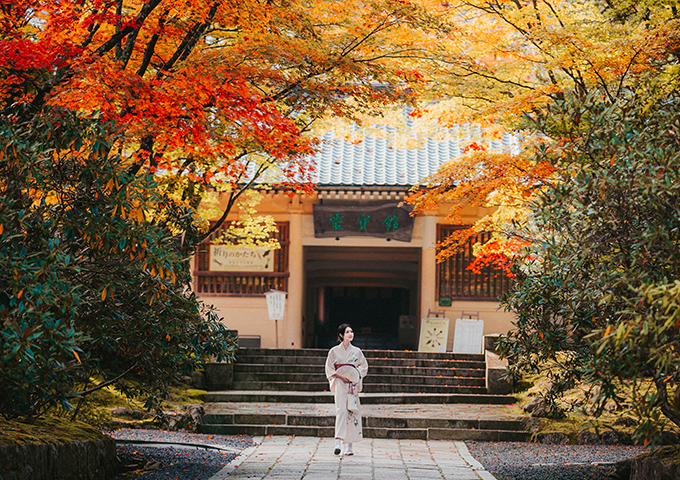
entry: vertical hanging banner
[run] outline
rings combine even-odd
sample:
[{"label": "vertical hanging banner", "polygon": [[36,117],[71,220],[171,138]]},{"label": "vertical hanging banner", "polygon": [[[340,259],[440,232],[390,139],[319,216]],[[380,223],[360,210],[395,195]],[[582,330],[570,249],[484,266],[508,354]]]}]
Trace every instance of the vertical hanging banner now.
[{"label": "vertical hanging banner", "polygon": [[414,222],[414,218],[410,214],[412,207],[395,203],[375,206],[360,206],[325,204],[313,206],[313,211],[315,237],[320,238],[355,236],[367,236],[384,238],[407,242],[411,240]]},{"label": "vertical hanging banner", "polygon": [[275,290],[271,290],[265,293],[267,305],[268,310],[269,320],[283,320],[284,313],[285,309],[285,304],[286,292]]}]

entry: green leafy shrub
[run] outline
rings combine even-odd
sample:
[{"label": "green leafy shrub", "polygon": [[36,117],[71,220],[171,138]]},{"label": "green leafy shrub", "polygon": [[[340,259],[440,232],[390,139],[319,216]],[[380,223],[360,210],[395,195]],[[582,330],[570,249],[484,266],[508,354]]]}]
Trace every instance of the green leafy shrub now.
[{"label": "green leafy shrub", "polygon": [[[127,164],[112,149],[111,127],[61,109],[49,109],[28,115],[18,108],[0,117],[0,307],[3,313],[0,328],[0,412],[6,416],[39,415],[53,407],[72,408],[73,401],[102,386],[89,384],[89,378],[100,378],[133,397],[145,396],[148,409],[158,402],[170,383],[199,367],[211,356],[225,361],[233,358],[237,340],[224,328],[213,311],[200,304],[190,289],[190,259],[200,234],[192,210],[179,206],[158,191],[152,175],[131,175]],[[134,377],[135,382],[127,384],[125,377]]]},{"label": "green leafy shrub", "polygon": [[680,426],[680,404],[673,399],[680,379],[680,94],[663,95],[638,91],[612,99],[603,94],[571,98],[548,107],[545,115],[536,118],[538,128],[555,141],[537,150],[539,159],[558,165],[561,177],[544,191],[532,205],[532,216],[515,234],[532,240],[514,270],[518,280],[502,302],[517,313],[516,327],[502,343],[503,354],[515,358],[515,369],[541,370],[543,365],[551,365],[551,395],[558,395],[581,381],[593,385],[588,399],[597,414],[609,403],[622,402],[622,389],[630,389],[633,407],[640,420],[636,438],[653,438],[667,419]]}]

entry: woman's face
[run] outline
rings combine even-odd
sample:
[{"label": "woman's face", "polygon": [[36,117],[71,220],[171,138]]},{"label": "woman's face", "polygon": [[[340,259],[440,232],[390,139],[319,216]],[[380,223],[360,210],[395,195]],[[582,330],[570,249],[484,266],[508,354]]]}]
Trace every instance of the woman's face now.
[{"label": "woman's face", "polygon": [[350,342],[352,341],[354,337],[354,333],[351,327],[347,327],[345,330],[343,337],[343,340]]}]

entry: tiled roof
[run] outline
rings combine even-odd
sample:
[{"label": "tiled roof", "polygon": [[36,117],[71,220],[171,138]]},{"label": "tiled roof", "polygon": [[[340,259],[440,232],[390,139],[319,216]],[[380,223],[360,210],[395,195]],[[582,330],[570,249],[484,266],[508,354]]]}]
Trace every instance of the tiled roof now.
[{"label": "tiled roof", "polygon": [[[517,136],[504,132],[498,139],[490,139],[491,135],[484,135],[480,126],[469,124],[454,125],[449,128],[440,128],[436,133],[417,131],[413,126],[413,122],[409,119],[404,130],[382,125],[372,125],[370,129],[356,128],[348,134],[348,140],[332,130],[320,136],[321,142],[311,160],[316,166],[311,181],[321,188],[390,187],[408,187],[420,184],[424,179],[438,170],[440,166],[463,153],[463,149],[473,143],[485,144],[489,152],[500,153],[507,152],[516,153],[519,149]],[[271,169],[258,179],[258,183],[274,184],[281,180],[280,169]],[[257,169],[257,163],[248,165],[246,177],[251,177]]]},{"label": "tiled roof", "polygon": [[507,133],[497,140],[481,139],[481,129],[476,125],[455,125],[447,129],[445,135],[439,135],[439,139],[429,138],[419,141],[414,138],[410,149],[398,132],[387,130],[384,136],[366,136],[360,141],[349,141],[339,138],[331,132],[322,136],[322,143],[319,150],[314,156],[317,167],[315,182],[321,187],[346,186],[410,186],[418,184],[426,177],[436,172],[442,164],[461,154],[464,148],[474,142],[484,142],[490,151],[499,153],[517,150],[517,141],[515,137]]}]

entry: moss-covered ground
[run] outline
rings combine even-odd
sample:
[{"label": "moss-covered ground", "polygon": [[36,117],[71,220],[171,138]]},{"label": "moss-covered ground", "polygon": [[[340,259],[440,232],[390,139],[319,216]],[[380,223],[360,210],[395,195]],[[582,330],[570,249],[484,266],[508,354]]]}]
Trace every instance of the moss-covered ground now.
[{"label": "moss-covered ground", "polygon": [[[154,414],[147,414],[141,419],[123,416],[114,418],[110,411],[114,408],[121,407],[143,412],[143,404],[136,400],[127,398],[111,388],[104,388],[89,395],[78,413],[77,420],[72,422],[70,412],[57,412],[38,418],[28,418],[6,419],[0,417],[0,445],[8,445],[32,443],[61,443],[76,440],[100,439],[104,437],[103,431],[119,428],[132,427],[153,427],[158,423]],[[169,397],[163,401],[163,410],[173,411],[187,404],[200,404],[205,391],[187,388],[181,385],[171,388]]]},{"label": "moss-covered ground", "polygon": [[[534,434],[547,433],[562,433],[567,435],[572,443],[576,443],[576,439],[581,432],[590,431],[599,435],[608,430],[614,430],[632,436],[637,427],[636,413],[632,407],[632,400],[624,394],[618,404],[610,403],[598,416],[593,413],[586,400],[589,385],[581,385],[566,392],[562,399],[557,404],[565,413],[565,417],[561,419],[539,418],[532,418],[533,426],[532,430]],[[524,407],[548,389],[549,380],[543,376],[527,376],[519,382],[513,394],[518,400],[511,408],[511,412],[518,416],[530,417],[530,414],[524,411]],[[680,435],[680,429],[669,421],[663,421],[660,429]]]},{"label": "moss-covered ground", "polygon": [[67,419],[54,416],[47,416],[35,419],[16,419],[8,420],[0,418],[0,445],[16,445],[34,443],[46,443],[57,444],[70,442],[74,439],[81,440],[97,440],[105,438],[100,429],[79,421],[74,422]]}]

